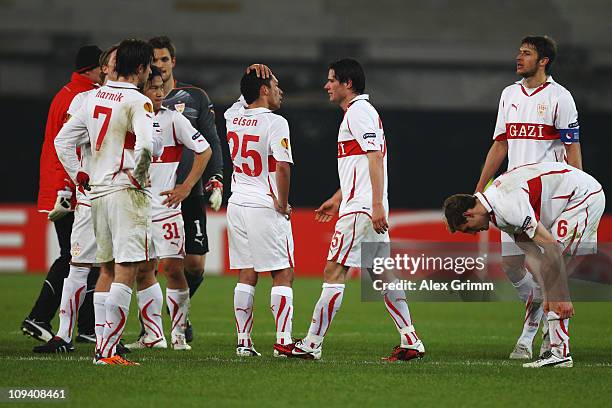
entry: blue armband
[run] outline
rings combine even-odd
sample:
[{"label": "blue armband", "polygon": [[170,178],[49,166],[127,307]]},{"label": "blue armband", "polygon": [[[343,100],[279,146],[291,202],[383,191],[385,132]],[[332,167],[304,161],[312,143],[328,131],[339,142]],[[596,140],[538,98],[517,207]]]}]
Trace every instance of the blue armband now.
[{"label": "blue armband", "polygon": [[560,140],[565,143],[570,143],[579,142],[579,128],[573,128],[568,129],[559,129],[560,136]]}]

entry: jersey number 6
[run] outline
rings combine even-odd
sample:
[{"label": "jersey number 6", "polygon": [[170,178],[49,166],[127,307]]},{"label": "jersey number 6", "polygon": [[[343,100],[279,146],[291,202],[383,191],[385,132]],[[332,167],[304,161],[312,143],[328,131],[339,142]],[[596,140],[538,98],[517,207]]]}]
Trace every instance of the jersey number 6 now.
[{"label": "jersey number 6", "polygon": [[[234,171],[238,173],[245,173],[247,176],[256,177],[260,175],[262,171],[262,159],[259,153],[255,150],[248,150],[248,142],[258,142],[261,137],[254,135],[244,134],[242,140],[242,144],[240,143],[240,139],[237,133],[229,131],[227,134],[228,143],[231,143],[231,157],[234,164]],[[245,162],[242,163],[240,167],[236,165],[236,157],[238,153],[239,149],[242,159],[252,158],[253,162],[253,169]]]},{"label": "jersey number 6", "polygon": [[96,141],[95,150],[98,151],[100,150],[102,143],[107,132],[110,119],[112,112],[112,108],[96,105],[94,109],[93,115],[94,119],[99,119],[100,115],[104,115],[104,121],[103,123]]}]

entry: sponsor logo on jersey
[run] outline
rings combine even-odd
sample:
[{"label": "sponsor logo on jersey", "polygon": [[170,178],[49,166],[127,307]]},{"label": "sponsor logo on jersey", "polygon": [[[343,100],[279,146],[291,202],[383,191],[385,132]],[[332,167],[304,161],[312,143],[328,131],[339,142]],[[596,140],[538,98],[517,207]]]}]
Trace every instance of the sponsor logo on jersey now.
[{"label": "sponsor logo on jersey", "polygon": [[81,252],[81,248],[79,244],[77,243],[75,243],[72,247],[70,252],[73,257],[75,257],[79,256]]},{"label": "sponsor logo on jersey", "polygon": [[194,140],[194,141],[198,139],[198,138],[202,136],[200,132],[198,131],[197,133],[192,136],[192,140]]},{"label": "sponsor logo on jersey", "polygon": [[515,103],[511,104],[511,108],[512,106],[517,112],[518,110],[518,106],[520,105],[516,104],[513,104]]},{"label": "sponsor logo on jersey", "polygon": [[147,102],[144,105],[145,112],[146,111],[150,113],[153,113],[153,107],[151,103]]},{"label": "sponsor logo on jersey", "polygon": [[527,216],[524,221],[521,227],[521,228],[522,231],[526,231],[532,228],[531,224],[531,220],[532,220],[531,216]]},{"label": "sponsor logo on jersey", "polygon": [[289,139],[287,138],[282,138],[280,142],[281,146],[285,149],[289,149]]},{"label": "sponsor logo on jersey", "polygon": [[547,110],[548,108],[548,106],[543,104],[538,104],[537,106],[537,110],[538,116],[544,118]]},{"label": "sponsor logo on jersey", "polygon": [[153,127],[155,128],[159,128],[160,126],[161,125],[157,122],[153,122]]},{"label": "sponsor logo on jersey", "polygon": [[185,109],[185,103],[178,103],[174,105],[175,110],[182,114]]},{"label": "sponsor logo on jersey", "polygon": [[579,126],[579,122],[577,121],[572,123],[571,122],[568,126],[568,128],[574,129],[572,128],[578,128]]},{"label": "sponsor logo on jersey", "polygon": [[367,133],[363,135],[363,139],[376,138],[376,134],[374,133]]}]

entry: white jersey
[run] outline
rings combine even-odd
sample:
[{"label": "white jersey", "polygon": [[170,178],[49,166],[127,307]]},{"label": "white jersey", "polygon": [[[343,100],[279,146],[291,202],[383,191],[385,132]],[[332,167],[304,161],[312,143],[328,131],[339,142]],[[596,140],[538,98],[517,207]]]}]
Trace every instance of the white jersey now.
[{"label": "white jersey", "polygon": [[162,191],[172,190],[176,184],[176,173],[182,153],[185,147],[197,153],[201,153],[210,147],[203,135],[192,126],[188,119],[178,112],[162,107],[153,118],[154,138],[162,139],[163,153],[158,157],[154,157],[150,167],[152,202],[153,221],[161,214],[170,215],[181,212],[180,204],[176,209],[169,208],[161,203],[168,197],[159,195]]},{"label": "white jersey", "polygon": [[[77,153],[80,163],[80,170],[88,174],[89,174],[90,170],[89,168],[91,159],[91,151],[89,143],[89,139],[85,144],[77,147]],[[79,93],[73,99],[67,111],[68,115],[73,116],[79,111],[84,104],[87,98],[93,93],[97,91],[97,88],[91,90]],[[76,188],[76,196],[77,204],[83,204],[90,205],[90,200],[86,191],[82,188]]]},{"label": "white jersey", "polygon": [[536,89],[526,89],[522,81],[518,81],[504,89],[501,95],[493,140],[508,140],[508,170],[526,164],[544,162],[565,162],[566,158],[564,143],[579,142],[579,130],[578,115],[574,101],[569,91],[554,81],[550,75],[546,82]]},{"label": "white jersey", "polygon": [[387,191],[388,180],[387,165],[387,151],[382,122],[375,108],[371,105],[367,94],[363,94],[356,97],[350,102],[339,129],[338,138],[338,170],[342,195],[342,200],[339,211],[339,216],[355,212],[364,212],[371,216],[372,208],[372,189],[369,168],[369,163],[366,152],[371,151],[381,151],[383,155],[384,177],[384,184],[382,200],[385,211],[389,211]]},{"label": "white jersey", "polygon": [[227,138],[233,164],[233,171],[231,188],[232,194],[227,202],[242,206],[274,208],[274,203],[271,195],[278,196],[278,191],[276,181],[276,161],[293,163],[288,123],[286,119],[266,108],[246,109],[243,101],[238,101],[223,114],[226,120]]},{"label": "white jersey", "polygon": [[147,173],[152,155],[152,120],[153,110],[151,100],[139,92],[135,85],[124,82],[109,81],[105,85],[92,92],[81,107],[62,128],[55,140],[55,144],[58,155],[67,172],[74,180],[81,166],[76,155],[75,146],[90,143],[92,156],[89,175],[91,188],[90,198],[94,199],[110,193],[128,188],[137,188],[149,193],[148,187],[140,185],[139,180],[146,180]]},{"label": "white jersey", "polygon": [[525,232],[529,237],[533,238],[538,221],[542,223],[547,230],[551,230],[553,224],[563,212],[567,212],[581,205],[592,196],[602,192],[602,186],[589,174],[563,163],[548,162],[520,166],[498,177],[484,193],[476,193],[476,197],[492,215],[492,222],[501,230],[511,235],[518,234]]}]

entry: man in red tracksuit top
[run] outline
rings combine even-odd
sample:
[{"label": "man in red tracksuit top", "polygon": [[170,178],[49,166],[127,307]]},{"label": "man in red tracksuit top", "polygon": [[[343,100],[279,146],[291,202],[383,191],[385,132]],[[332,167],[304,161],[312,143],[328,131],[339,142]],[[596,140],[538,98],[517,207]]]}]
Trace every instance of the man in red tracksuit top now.
[{"label": "man in red tracksuit top", "polygon": [[[54,96],[49,109],[40,161],[40,180],[38,200],[38,211],[49,213],[48,217],[54,224],[60,247],[60,254],[49,270],[40,293],[30,313],[22,323],[21,328],[24,333],[39,340],[46,342],[52,338],[53,334],[50,323],[60,303],[64,280],[69,273],[70,251],[70,237],[74,218],[73,211],[75,202],[73,193],[75,187],[59,161],[54,146],[54,139],[68,118],[67,110],[74,97],[79,93],[90,90],[97,86],[100,79],[100,68],[99,59],[102,51],[95,45],[88,45],[80,48],[76,57],[75,68],[70,81]],[[89,276],[87,295],[79,314],[77,341],[89,341],[89,334],[95,343],[92,294],[88,288],[95,286],[98,274],[93,271]]]}]

